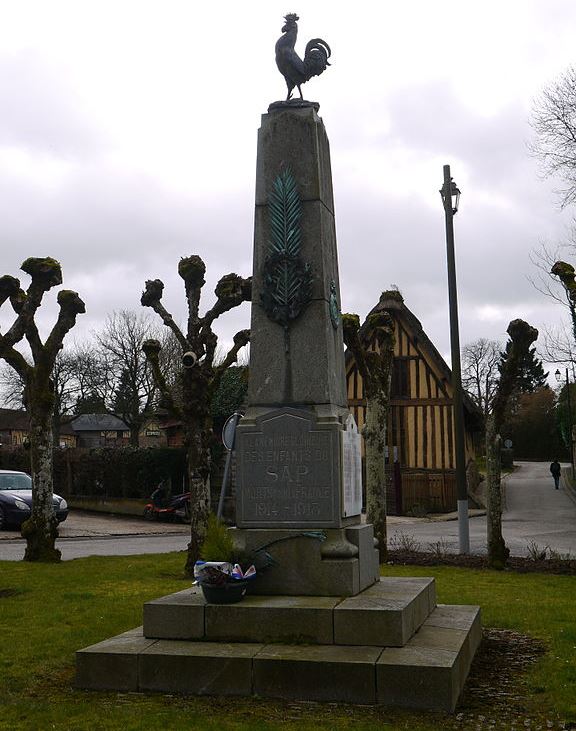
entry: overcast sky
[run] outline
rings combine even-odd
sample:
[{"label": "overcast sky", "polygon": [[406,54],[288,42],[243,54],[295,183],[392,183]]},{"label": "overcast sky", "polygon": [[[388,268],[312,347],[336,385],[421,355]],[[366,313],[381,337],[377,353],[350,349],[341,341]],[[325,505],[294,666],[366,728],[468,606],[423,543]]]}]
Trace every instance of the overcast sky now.
[{"label": "overcast sky", "polygon": [[[308,39],[322,36],[332,48],[331,68],[304,86],[305,98],[318,101],[331,144],[343,310],[366,315],[384,289],[395,283],[441,353],[449,353],[444,218],[439,192],[443,164],[448,163],[463,194],[455,225],[462,344],[481,337],[504,339],[508,320],[520,316],[540,329],[559,323],[561,308],[537,292],[526,279],[534,271],[528,254],[544,240],[554,244],[566,238],[574,211],[561,212],[553,191],[559,181],[543,181],[526,149],[531,133],[528,121],[533,99],[575,59],[576,4],[571,0],[470,0],[447,4],[428,1],[325,3],[302,0],[297,7],[276,1],[193,3],[189,0],[0,1],[2,28],[0,38],[0,272],[15,275],[27,256],[55,256],[62,264],[66,288],[76,289],[88,305],[74,336],[82,339],[114,310],[138,308],[144,280],[159,277],[166,283],[165,303],[179,319],[185,315],[183,289],[176,270],[179,258],[197,252],[208,265],[205,308],[212,304],[215,281],[228,271],[251,274],[256,133],[268,103],[285,97],[285,84],[274,63],[274,47],[287,11],[300,14],[298,50],[302,55]],[[248,305],[220,320],[221,339],[250,324]],[[51,321],[57,308],[43,307],[42,320]]]}]

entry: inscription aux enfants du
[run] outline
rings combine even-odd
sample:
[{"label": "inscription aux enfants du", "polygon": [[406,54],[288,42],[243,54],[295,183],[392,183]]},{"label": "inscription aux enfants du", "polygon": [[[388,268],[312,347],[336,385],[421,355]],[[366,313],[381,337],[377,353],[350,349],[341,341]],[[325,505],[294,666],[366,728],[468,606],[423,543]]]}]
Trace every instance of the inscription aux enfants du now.
[{"label": "inscription aux enfants du", "polygon": [[239,429],[237,447],[239,487],[237,498],[239,511],[239,523],[248,523],[260,525],[302,523],[319,524],[337,522],[338,514],[340,483],[339,466],[339,433],[333,429],[313,429],[311,419],[284,413],[275,417],[262,419],[257,429]]}]

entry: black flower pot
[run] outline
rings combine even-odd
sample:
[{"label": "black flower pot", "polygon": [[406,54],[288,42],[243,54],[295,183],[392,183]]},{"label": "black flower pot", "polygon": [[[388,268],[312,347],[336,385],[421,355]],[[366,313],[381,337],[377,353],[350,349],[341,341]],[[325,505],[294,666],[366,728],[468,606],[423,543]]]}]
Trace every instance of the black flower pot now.
[{"label": "black flower pot", "polygon": [[215,585],[204,583],[200,584],[203,593],[207,603],[214,604],[224,604],[237,603],[242,599],[246,592],[248,581],[239,579],[229,581],[220,585]]}]

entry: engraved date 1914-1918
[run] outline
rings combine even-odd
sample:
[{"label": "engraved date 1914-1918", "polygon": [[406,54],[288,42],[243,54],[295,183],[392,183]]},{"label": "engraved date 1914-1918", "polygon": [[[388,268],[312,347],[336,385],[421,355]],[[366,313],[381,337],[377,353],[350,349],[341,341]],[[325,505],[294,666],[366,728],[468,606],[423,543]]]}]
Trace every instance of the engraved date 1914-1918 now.
[{"label": "engraved date 1914-1918", "polygon": [[285,520],[296,519],[312,518],[321,516],[321,507],[319,503],[302,503],[298,502],[290,504],[280,505],[273,502],[255,503],[255,513],[257,518],[276,518]]}]

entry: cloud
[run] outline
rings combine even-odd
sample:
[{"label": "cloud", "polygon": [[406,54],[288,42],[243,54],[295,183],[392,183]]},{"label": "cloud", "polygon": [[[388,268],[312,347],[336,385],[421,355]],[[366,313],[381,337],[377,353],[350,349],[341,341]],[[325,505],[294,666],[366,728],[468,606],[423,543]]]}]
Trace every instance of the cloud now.
[{"label": "cloud", "polygon": [[67,72],[45,56],[34,50],[25,49],[17,51],[0,53],[0,106],[2,110],[0,117],[0,146],[26,150],[39,156],[41,164],[43,158],[77,158],[95,154],[102,146],[102,131],[97,129],[81,105],[73,88],[67,81]]},{"label": "cloud", "polygon": [[[166,283],[165,302],[179,320],[185,317],[185,302],[177,268],[179,257],[198,252],[207,262],[204,308],[211,306],[216,280],[230,270],[246,276],[251,271],[256,131],[269,102],[284,96],[284,82],[274,66],[273,49],[286,9],[279,1],[255,2],[251,13],[239,13],[235,4],[192,6],[188,3],[77,3],[56,1],[50,4],[19,2],[3,19],[6,30],[0,42],[0,236],[4,271],[14,274],[27,255],[53,255],[62,262],[66,286],[77,290],[87,303],[88,313],[79,320],[77,337],[88,335],[113,310],[138,307],[144,280],[159,277]],[[576,9],[565,1],[546,8],[535,2],[469,3],[453,8],[447,19],[428,2],[388,4],[359,3],[347,14],[327,13],[322,3],[310,3],[300,22],[299,52],[310,37],[324,36],[333,49],[331,69],[303,88],[310,98],[318,98],[331,143],[343,309],[365,315],[377,301],[381,291],[395,282],[441,352],[449,352],[444,219],[438,192],[445,162],[462,190],[461,208],[455,220],[461,341],[502,337],[511,316],[529,316],[539,328],[562,317],[526,280],[531,268],[528,253],[542,239],[562,239],[571,214],[556,210],[550,184],[543,184],[526,150],[531,96],[572,57]],[[248,306],[223,317],[219,329],[225,342],[250,322]],[[49,324],[57,308],[47,303],[41,318]]]}]

